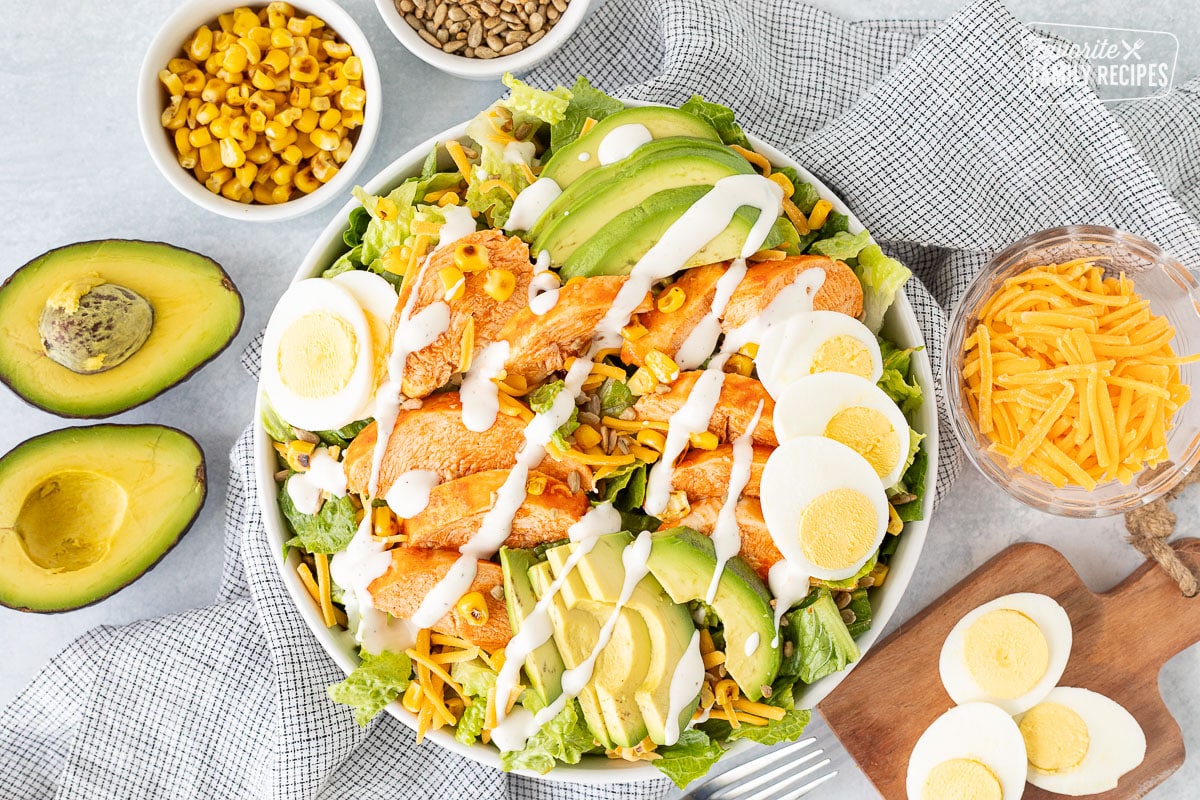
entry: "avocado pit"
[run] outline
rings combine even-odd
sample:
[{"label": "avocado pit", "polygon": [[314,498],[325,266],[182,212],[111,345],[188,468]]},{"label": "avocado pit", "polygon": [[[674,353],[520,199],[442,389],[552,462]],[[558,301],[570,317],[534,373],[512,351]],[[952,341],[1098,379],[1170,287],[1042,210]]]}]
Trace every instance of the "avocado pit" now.
[{"label": "avocado pit", "polygon": [[25,553],[33,563],[42,569],[57,573],[75,571],[96,563],[108,553],[113,535],[119,528],[124,520],[128,499],[125,489],[110,477],[93,472],[79,471],[65,471],[48,476],[28,492],[16,518],[14,529]]},{"label": "avocado pit", "polygon": [[91,274],[73,280],[64,285],[47,299],[39,319],[39,332],[46,355],[57,363],[78,374],[94,374],[114,368],[125,361],[140,349],[150,335],[154,319],[153,308],[145,298],[133,290],[121,285],[105,281],[97,275]]}]

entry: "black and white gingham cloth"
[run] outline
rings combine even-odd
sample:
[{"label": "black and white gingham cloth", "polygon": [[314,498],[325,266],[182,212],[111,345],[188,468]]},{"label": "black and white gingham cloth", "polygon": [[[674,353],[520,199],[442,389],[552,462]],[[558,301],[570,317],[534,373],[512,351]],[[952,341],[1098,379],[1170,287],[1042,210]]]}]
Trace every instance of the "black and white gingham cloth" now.
[{"label": "black and white gingham cloth", "polygon": [[[588,75],[599,87],[636,99],[678,104],[695,92],[734,107],[745,127],[792,154],[841,195],[891,254],[907,262],[919,278],[908,287],[937,368],[948,308],[989,253],[1036,230],[1067,223],[1102,223],[1133,231],[1165,246],[1190,267],[1200,266],[1200,231],[1190,213],[1200,208],[1200,83],[1193,82],[1165,97],[1109,110],[1083,89],[1065,89],[1052,105],[1030,95],[1026,76],[1032,34],[994,0],[979,0],[945,23],[848,22],[786,0],[661,0],[651,12],[645,0],[613,0],[596,11],[560,53],[532,76],[540,86]],[[666,794],[666,782],[603,789],[549,784],[504,775],[428,745],[415,747],[412,732],[385,714],[361,731],[346,710],[327,701],[324,688],[343,677],[293,611],[268,549],[254,495],[250,439],[244,434],[233,448],[227,515],[227,563],[217,605],[121,628],[99,628],[68,647],[0,716],[0,799],[35,798],[655,798]],[[947,489],[959,462],[944,424],[938,488]]]}]

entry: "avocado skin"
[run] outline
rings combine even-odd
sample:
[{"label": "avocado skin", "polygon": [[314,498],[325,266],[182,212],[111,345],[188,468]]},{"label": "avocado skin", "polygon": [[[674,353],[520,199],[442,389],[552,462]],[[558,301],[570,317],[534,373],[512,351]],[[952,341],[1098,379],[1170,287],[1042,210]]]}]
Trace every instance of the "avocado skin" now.
[{"label": "avocado skin", "polygon": [[[661,191],[693,186],[711,186],[721,179],[733,175],[753,173],[753,167],[741,156],[724,146],[700,140],[670,138],[652,141],[624,160],[595,170],[576,182],[555,201],[534,227],[536,238],[532,248],[533,252],[549,251],[552,265],[566,262],[574,251],[619,215]],[[678,141],[687,143],[664,149],[662,145]]]},{"label": "avocado skin", "polygon": [[[0,285],[0,312],[7,316],[13,312],[10,305],[20,309],[26,302],[37,305],[36,319],[47,297],[19,297],[14,301],[8,298],[8,294],[19,291],[23,282],[30,274],[74,250],[112,246],[171,251],[184,258],[200,260],[214,274],[216,286],[233,297],[222,298],[236,303],[236,318],[229,324],[223,341],[209,352],[153,391],[131,399],[117,397],[102,401],[81,403],[68,392],[41,394],[38,380],[30,380],[19,371],[31,367],[8,359],[0,351],[0,381],[22,400],[31,406],[67,419],[95,419],[113,416],[149,402],[175,386],[187,380],[222,353],[235,339],[242,327],[245,312],[243,297],[230,276],[218,262],[200,253],[163,242],[131,239],[108,239],[77,242],[52,249],[36,257],[19,268]],[[42,352],[40,337],[35,320],[28,333],[4,325],[5,333],[12,332],[20,336],[22,345],[39,353],[41,358],[62,370],[66,368],[54,363]],[[129,361],[113,369],[95,375],[112,375],[118,372],[128,375]],[[85,263],[75,273],[64,273],[64,278],[94,269]],[[203,320],[193,320],[193,325],[202,324]],[[42,374],[41,381],[52,380]]]},{"label": "avocado skin", "polygon": [[[183,430],[170,426],[154,424],[132,424],[102,423],[93,425],[59,429],[28,438],[0,457],[0,486],[7,480],[6,467],[10,460],[27,449],[47,445],[53,447],[59,438],[75,435],[87,437],[113,432],[119,435],[123,432],[157,430],[182,438],[185,444],[194,449],[196,463],[192,477],[198,493],[195,499],[195,508],[188,519],[179,526],[176,532],[164,541],[157,543],[158,553],[137,571],[106,590],[78,602],[52,606],[36,607],[8,602],[0,585],[0,605],[22,612],[48,614],[68,612],[96,604],[124,589],[149,572],[173,549],[192,528],[207,500],[207,464],[203,450],[195,438]],[[6,526],[9,521],[0,516],[0,527]],[[139,502],[136,496],[131,502]]]},{"label": "avocado skin", "polygon": [[[554,179],[563,190],[582,175],[601,166],[597,154],[600,143],[609,131],[626,124],[643,124],[655,139],[677,136],[686,136],[720,142],[720,135],[708,122],[676,108],[665,106],[638,106],[619,111],[601,120],[589,132],[555,153],[545,165],[542,176]],[[588,154],[587,160],[580,161],[579,156],[584,153]]]},{"label": "avocado skin", "polygon": [[[761,698],[761,687],[773,683],[781,667],[781,648],[769,646],[775,634],[770,592],[757,575],[740,557],[734,556],[726,562],[712,606],[725,627],[727,669],[749,700],[756,701]],[[653,533],[651,552],[646,565],[675,602],[684,603],[694,600],[703,600],[717,563],[715,547],[709,537],[683,526]],[[753,633],[759,634],[759,646],[749,657],[745,655],[742,644]]]}]

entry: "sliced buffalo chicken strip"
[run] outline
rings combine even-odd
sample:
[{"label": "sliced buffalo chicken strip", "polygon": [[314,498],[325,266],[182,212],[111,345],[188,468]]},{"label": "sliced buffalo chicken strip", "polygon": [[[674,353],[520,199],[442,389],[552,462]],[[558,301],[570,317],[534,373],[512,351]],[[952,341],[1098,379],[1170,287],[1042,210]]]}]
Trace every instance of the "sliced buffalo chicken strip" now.
[{"label": "sliced buffalo chicken strip", "polygon": [[[497,494],[509,474],[509,470],[486,470],[437,485],[430,492],[428,506],[421,512],[403,523],[409,546],[458,549],[478,532],[488,511],[494,505]],[[566,539],[571,525],[580,520],[590,507],[585,493],[572,493],[565,482],[538,472],[531,472],[527,487],[534,483],[536,491],[532,487],[513,518],[511,532],[503,543],[510,548],[530,548],[542,543]]]},{"label": "sliced buffalo chicken strip", "polygon": [[[445,392],[426,398],[420,408],[400,410],[385,450],[379,477],[378,496],[383,497],[398,478],[409,470],[432,470],[443,482],[486,470],[511,468],[515,462],[517,449],[523,442],[525,423],[519,418],[498,413],[492,426],[485,432],[470,432],[463,423],[461,401],[458,392]],[[347,449],[344,464],[349,491],[365,494],[370,476],[373,453],[377,437],[377,423],[372,422],[358,434]],[[578,474],[582,491],[589,491],[594,485],[590,468],[568,457],[558,458],[547,455],[535,469],[565,482],[571,473]]]},{"label": "sliced buffalo chicken strip", "polygon": [[[454,373],[463,371],[463,340],[469,324],[473,326],[472,341],[467,343],[468,350],[476,350],[496,340],[505,323],[527,304],[528,288],[533,272],[527,245],[517,237],[507,237],[495,230],[474,232],[433,252],[419,282],[405,281],[391,323],[393,337],[402,312],[412,292],[417,292],[410,319],[435,302],[445,302],[450,308],[449,327],[428,346],[409,355],[406,362],[402,384],[402,392],[409,397],[422,398],[445,385]],[[464,287],[461,297],[446,300],[447,290],[440,273],[445,268],[456,268],[455,252],[463,246],[474,246],[487,256],[488,268],[474,273],[464,273]],[[484,291],[488,270],[508,271],[515,277],[515,288],[507,299],[498,301]]]},{"label": "sliced buffalo chicken strip", "polygon": [[[427,595],[448,573],[461,554],[454,550],[402,547],[390,549],[392,562],[384,573],[369,584],[368,589],[375,607],[401,618],[411,618]],[[513,637],[504,600],[493,595],[493,590],[504,585],[501,567],[488,561],[478,561],[476,575],[468,591],[481,593],[487,603],[488,619],[483,625],[471,625],[452,610],[431,627],[435,631],[460,637],[489,651],[495,651],[507,645]]]},{"label": "sliced buffalo chicken strip", "polygon": [[[795,256],[777,261],[762,262],[750,266],[727,303],[720,320],[723,332],[728,332],[761,314],[782,290],[793,283],[800,274],[810,269],[822,269],[825,273],[824,283],[813,298],[813,309],[835,311],[857,317],[862,313],[862,288],[852,270],[843,263],[823,256]],[[688,269],[674,284],[684,290],[686,296],[683,307],[673,312],[660,312],[655,308],[639,315],[637,319],[649,332],[643,337],[622,343],[622,361],[642,366],[649,350],[655,349],[673,357],[700,321],[711,309],[717,283],[729,262]]]},{"label": "sliced buffalo chicken strip", "polygon": [[[770,568],[783,558],[773,541],[763,517],[760,501],[756,498],[742,497],[735,507],[735,516],[741,540],[739,554],[763,581],[767,581]],[[679,525],[687,526],[707,535],[713,534],[719,512],[724,502],[722,498],[713,497],[700,500],[692,505],[688,515],[664,528]]]},{"label": "sliced buffalo chicken strip", "polygon": [[[713,450],[691,449],[678,461],[672,476],[672,489],[685,492],[690,502],[694,503],[701,499],[714,497],[721,498],[728,492],[733,462],[733,445],[725,444]],[[759,497],[762,471],[773,448],[762,446],[754,446],[749,478],[742,492],[742,496]]]},{"label": "sliced buffalo chicken strip", "polygon": [[573,279],[559,289],[556,303],[544,314],[538,315],[526,305],[509,319],[497,338],[510,342],[510,350],[505,366],[506,374],[523,376],[531,385],[540,382],[554,372],[566,369],[568,360],[582,355],[587,351],[598,325],[607,313],[628,277],[624,276],[598,276]]},{"label": "sliced buffalo chicken strip", "polygon": [[[708,430],[714,433],[722,443],[730,441],[746,431],[761,400],[763,407],[761,416],[752,436],[752,441],[756,444],[774,447],[778,442],[773,426],[774,401],[759,381],[734,373],[725,373],[717,404],[709,421]],[[665,393],[652,392],[640,397],[633,407],[637,420],[667,421],[681,408],[690,394],[702,371],[687,371],[680,374]]]}]

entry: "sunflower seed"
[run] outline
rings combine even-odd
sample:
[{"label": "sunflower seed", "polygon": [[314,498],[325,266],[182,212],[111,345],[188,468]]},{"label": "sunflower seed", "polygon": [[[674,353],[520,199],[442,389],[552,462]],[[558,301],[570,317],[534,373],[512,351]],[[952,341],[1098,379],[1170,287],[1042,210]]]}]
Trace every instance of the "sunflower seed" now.
[{"label": "sunflower seed", "polygon": [[443,44],[442,50],[447,53],[454,53],[466,46],[465,42],[459,39]]},{"label": "sunflower seed", "polygon": [[399,0],[396,4],[397,9],[403,14],[411,13],[415,8],[414,0]]},{"label": "sunflower seed", "polygon": [[844,622],[848,625],[853,624],[857,618],[855,612],[848,608],[846,608],[841,611],[841,616]]},{"label": "sunflower seed", "polygon": [[448,11],[448,7],[443,3],[439,3],[433,12],[432,19],[436,26],[441,27],[444,23],[446,19]]},{"label": "sunflower seed", "polygon": [[410,13],[410,14],[405,15],[404,20],[413,28],[419,30],[422,26],[420,21],[414,14]]},{"label": "sunflower seed", "polygon": [[306,430],[295,427],[292,427],[293,436],[298,440],[314,444],[320,443],[319,437],[315,434]]},{"label": "sunflower seed", "polygon": [[[505,40],[510,43],[524,43],[529,37],[529,32],[517,30],[508,32],[505,36]],[[519,135],[521,129],[518,127],[518,138],[524,138]],[[523,127],[527,127],[528,123],[523,123]]]},{"label": "sunflower seed", "polygon": [[845,609],[850,603],[852,598],[849,592],[836,592],[834,598],[838,609]]},{"label": "sunflower seed", "polygon": [[450,8],[447,15],[450,20],[454,22],[460,22],[466,19],[468,14],[461,7],[457,7]]},{"label": "sunflower seed", "polygon": [[546,18],[541,13],[535,12],[530,15],[529,20],[529,27],[531,31],[536,32],[540,31],[545,24]]},{"label": "sunflower seed", "polygon": [[500,13],[500,9],[498,7],[488,0],[481,0],[479,6],[483,13],[491,17],[495,17]]},{"label": "sunflower seed", "polygon": [[594,426],[598,426],[601,422],[601,418],[597,415],[590,412],[584,411],[579,413],[578,420],[580,423]]},{"label": "sunflower seed", "polygon": [[532,45],[541,40],[544,36],[547,30],[548,29],[543,28],[542,30],[532,33],[526,43],[527,47],[528,46]]},{"label": "sunflower seed", "polygon": [[493,598],[498,601],[504,600],[504,590],[503,585],[497,584],[490,589],[490,593]]},{"label": "sunflower seed", "polygon": [[501,56],[511,55],[524,49],[524,44],[519,42],[506,45],[500,52]]},{"label": "sunflower seed", "polygon": [[619,419],[623,421],[633,421],[637,419],[636,412],[631,408],[627,408],[619,414]]},{"label": "sunflower seed", "polygon": [[475,57],[481,59],[491,59],[497,57],[498,53],[489,47],[480,45],[480,46],[475,48]]},{"label": "sunflower seed", "polygon": [[[498,52],[505,46],[504,40],[499,36],[495,34],[490,34],[486,39],[488,47]],[[506,123],[511,125],[511,122]]]},{"label": "sunflower seed", "polygon": [[471,26],[468,32],[467,39],[468,47],[475,48],[482,42],[482,24],[480,21],[476,20]]},{"label": "sunflower seed", "polygon": [[568,487],[572,493],[578,493],[581,489],[581,479],[578,472],[573,471],[568,474],[567,479]]},{"label": "sunflower seed", "polygon": [[876,580],[873,575],[867,575],[859,580],[858,585],[859,588],[869,588],[875,585]]},{"label": "sunflower seed", "polygon": [[274,480],[277,482],[282,482],[287,479],[291,473],[289,469],[284,469],[279,471],[274,474]]},{"label": "sunflower seed", "polygon": [[448,43],[450,34],[448,30],[442,28],[437,31],[435,36],[441,44]]},{"label": "sunflower seed", "polygon": [[552,0],[553,7],[560,13],[565,12],[567,7],[567,0]]},{"label": "sunflower seed", "polygon": [[406,399],[401,403],[400,408],[406,410],[417,410],[423,407],[423,400],[416,398],[409,398],[411,399]]},{"label": "sunflower seed", "polygon": [[620,436],[617,440],[617,447],[623,455],[629,455],[631,447],[628,438],[624,436]]}]

